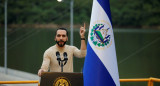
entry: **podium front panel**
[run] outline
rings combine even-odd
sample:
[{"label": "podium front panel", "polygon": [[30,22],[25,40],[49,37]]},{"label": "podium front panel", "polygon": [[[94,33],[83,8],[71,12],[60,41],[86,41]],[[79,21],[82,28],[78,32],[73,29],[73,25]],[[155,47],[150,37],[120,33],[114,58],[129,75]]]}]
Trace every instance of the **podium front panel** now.
[{"label": "podium front panel", "polygon": [[75,73],[61,72],[45,72],[47,73],[43,73],[41,77],[40,86],[83,86],[83,74],[81,73]]}]

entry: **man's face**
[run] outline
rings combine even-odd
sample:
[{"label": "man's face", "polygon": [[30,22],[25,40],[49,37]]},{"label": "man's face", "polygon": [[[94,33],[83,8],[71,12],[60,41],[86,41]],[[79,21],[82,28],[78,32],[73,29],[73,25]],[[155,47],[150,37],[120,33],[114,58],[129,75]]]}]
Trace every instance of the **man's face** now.
[{"label": "man's face", "polygon": [[67,34],[65,30],[58,30],[56,34],[55,40],[59,47],[63,47],[68,40]]}]

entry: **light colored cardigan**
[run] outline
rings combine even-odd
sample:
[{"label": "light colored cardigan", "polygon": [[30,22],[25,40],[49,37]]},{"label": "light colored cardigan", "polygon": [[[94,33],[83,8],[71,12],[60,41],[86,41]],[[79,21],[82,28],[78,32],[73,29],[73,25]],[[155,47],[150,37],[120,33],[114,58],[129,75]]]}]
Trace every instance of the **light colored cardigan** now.
[{"label": "light colored cardigan", "polygon": [[81,58],[86,56],[86,50],[79,50],[77,47],[73,46],[65,45],[64,48],[60,48],[62,49],[58,48],[55,44],[54,46],[52,46],[46,50],[43,57],[43,61],[42,64],[41,69],[45,69],[43,70],[48,71],[50,67],[50,72],[61,72],[61,67],[60,67],[58,62],[57,59],[56,52],[59,51],[61,59],[63,60],[64,58],[63,53],[66,52],[68,56],[66,57],[68,57],[68,61],[67,62],[64,66],[63,68],[63,72],[73,72],[73,56]]}]

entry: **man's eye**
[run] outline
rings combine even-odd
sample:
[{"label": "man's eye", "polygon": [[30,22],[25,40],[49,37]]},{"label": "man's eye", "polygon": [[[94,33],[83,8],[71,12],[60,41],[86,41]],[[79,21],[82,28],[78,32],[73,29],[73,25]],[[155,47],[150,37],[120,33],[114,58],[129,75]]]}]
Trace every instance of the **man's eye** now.
[{"label": "man's eye", "polygon": [[62,35],[62,37],[66,37],[66,35]]},{"label": "man's eye", "polygon": [[60,35],[57,35],[57,37],[60,37]]}]

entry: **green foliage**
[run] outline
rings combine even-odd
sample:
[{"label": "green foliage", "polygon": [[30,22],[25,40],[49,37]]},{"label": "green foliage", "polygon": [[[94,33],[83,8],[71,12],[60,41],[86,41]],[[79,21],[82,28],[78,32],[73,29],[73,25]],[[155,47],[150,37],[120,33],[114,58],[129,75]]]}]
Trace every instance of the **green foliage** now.
[{"label": "green foliage", "polygon": [[144,0],[110,0],[111,5],[111,9],[113,25],[122,26],[132,26],[136,27],[145,26],[159,26],[160,24],[160,10],[157,9],[160,9],[160,1],[158,0],[146,0],[148,1]]},{"label": "green foliage", "polygon": [[[55,0],[8,0],[8,24],[46,24],[50,23],[57,24],[69,24],[70,20],[70,5],[69,0],[64,0],[64,2],[60,3]],[[132,27],[153,26],[159,26],[160,24],[160,1],[158,0],[110,0],[111,12],[112,18],[112,22],[114,26],[123,27],[129,26]],[[92,0],[74,0],[74,24],[82,24],[83,22],[90,23],[91,12],[92,8]],[[0,0],[0,24],[4,24],[4,0]]]}]

